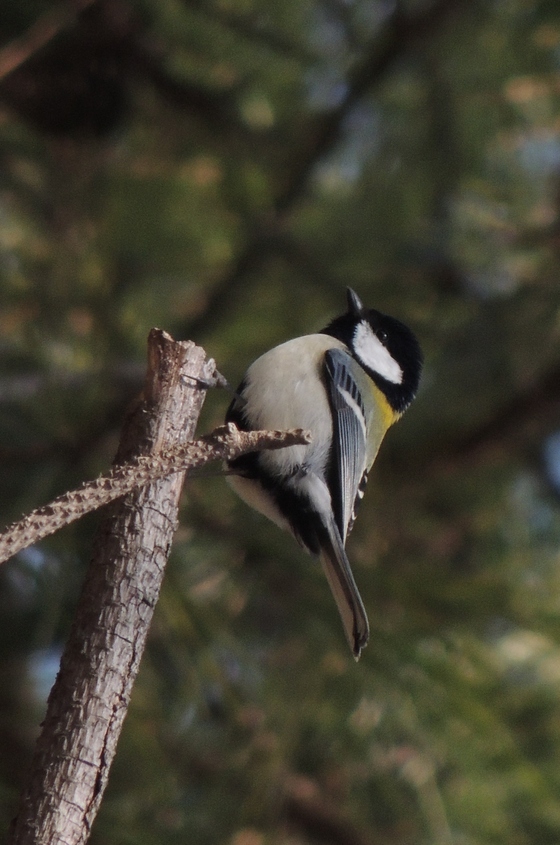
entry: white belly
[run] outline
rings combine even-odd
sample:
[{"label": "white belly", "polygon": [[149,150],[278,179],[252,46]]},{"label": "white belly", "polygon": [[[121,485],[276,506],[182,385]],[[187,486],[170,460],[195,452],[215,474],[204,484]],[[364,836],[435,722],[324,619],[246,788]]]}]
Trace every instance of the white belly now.
[{"label": "white belly", "polygon": [[247,371],[245,394],[249,408],[259,407],[259,413],[252,418],[253,428],[272,429],[285,429],[298,428],[309,429],[313,436],[312,444],[265,452],[261,456],[262,466],[275,474],[285,475],[302,463],[310,463],[320,477],[326,466],[329,445],[332,438],[331,413],[322,375],[324,355],[327,350],[334,347],[345,348],[343,343],[327,335],[315,334],[291,340],[274,348],[256,360]]}]

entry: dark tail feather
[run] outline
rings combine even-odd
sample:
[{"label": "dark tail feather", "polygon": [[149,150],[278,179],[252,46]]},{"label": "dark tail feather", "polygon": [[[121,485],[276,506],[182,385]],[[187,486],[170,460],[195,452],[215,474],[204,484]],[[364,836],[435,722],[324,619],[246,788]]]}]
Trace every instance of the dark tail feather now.
[{"label": "dark tail feather", "polygon": [[356,660],[358,660],[362,650],[367,644],[369,637],[369,625],[367,615],[352,573],[337,527],[333,521],[331,526],[322,526],[319,535],[320,555],[321,563],[337,605],[347,639]]}]

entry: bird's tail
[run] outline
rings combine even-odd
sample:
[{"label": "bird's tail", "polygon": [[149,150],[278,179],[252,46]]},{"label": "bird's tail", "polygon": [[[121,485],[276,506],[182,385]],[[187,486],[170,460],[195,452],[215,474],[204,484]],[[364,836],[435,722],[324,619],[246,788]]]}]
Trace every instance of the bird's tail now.
[{"label": "bird's tail", "polygon": [[319,534],[320,560],[337,605],[347,639],[357,661],[369,638],[369,625],[367,615],[350,567],[338,529],[334,521],[329,525],[322,525]]}]

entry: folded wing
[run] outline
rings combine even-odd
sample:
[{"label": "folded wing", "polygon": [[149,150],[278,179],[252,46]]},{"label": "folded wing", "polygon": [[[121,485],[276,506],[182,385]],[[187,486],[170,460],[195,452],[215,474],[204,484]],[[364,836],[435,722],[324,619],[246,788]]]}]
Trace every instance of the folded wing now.
[{"label": "folded wing", "polygon": [[330,349],[325,356],[326,384],[332,411],[333,423],[333,441],[329,485],[335,518],[343,545],[353,524],[355,504],[363,494],[363,488],[367,474],[366,458],[367,450],[367,434],[365,408],[359,388],[352,374],[352,358],[342,349]]}]

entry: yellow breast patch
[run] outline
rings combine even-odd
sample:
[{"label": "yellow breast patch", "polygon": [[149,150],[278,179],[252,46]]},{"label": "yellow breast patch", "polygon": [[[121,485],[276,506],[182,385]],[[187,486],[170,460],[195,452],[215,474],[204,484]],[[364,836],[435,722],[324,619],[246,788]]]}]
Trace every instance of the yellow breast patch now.
[{"label": "yellow breast patch", "polygon": [[377,406],[378,406],[381,412],[385,429],[387,429],[399,419],[401,415],[394,411],[382,391],[375,385],[373,385],[373,390]]}]

